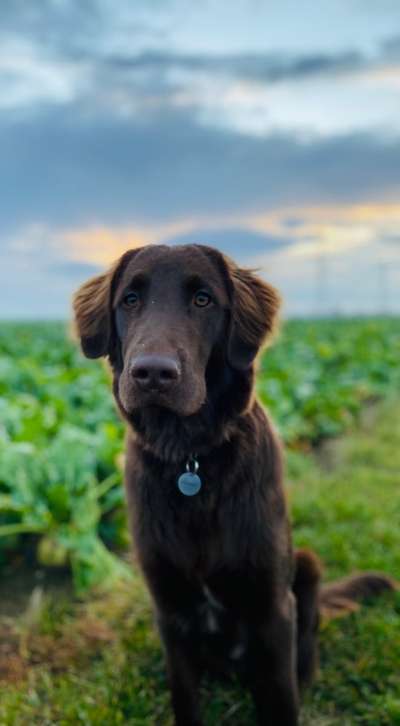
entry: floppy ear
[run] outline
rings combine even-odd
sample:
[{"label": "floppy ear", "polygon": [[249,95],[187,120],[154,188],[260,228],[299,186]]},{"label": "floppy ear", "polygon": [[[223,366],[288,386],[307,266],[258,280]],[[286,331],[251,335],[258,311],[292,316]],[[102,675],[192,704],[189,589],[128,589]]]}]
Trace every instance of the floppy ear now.
[{"label": "floppy ear", "polygon": [[73,299],[73,306],[75,317],[75,323],[83,352],[87,358],[97,358],[108,354],[111,331],[111,287],[116,265],[107,272],[92,278],[82,285],[76,293]]},{"label": "floppy ear", "polygon": [[231,266],[230,275],[233,288],[233,306],[230,336],[228,347],[228,360],[234,368],[243,370],[251,366],[259,350],[273,330],[280,304],[280,297],[277,291],[270,285],[257,276],[251,270]]},{"label": "floppy ear", "polygon": [[80,287],[73,298],[73,308],[75,316],[75,326],[80,339],[83,352],[87,358],[96,358],[110,354],[113,330],[112,311],[112,299],[115,287],[126,265],[143,248],[139,247],[126,251],[120,259],[116,261],[108,271],[89,280]]}]

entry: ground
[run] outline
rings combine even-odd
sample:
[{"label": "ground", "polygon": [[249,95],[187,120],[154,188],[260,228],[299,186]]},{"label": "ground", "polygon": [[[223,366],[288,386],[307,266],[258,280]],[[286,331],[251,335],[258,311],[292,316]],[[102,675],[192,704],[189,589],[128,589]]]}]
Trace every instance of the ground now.
[{"label": "ground", "polygon": [[[66,582],[48,590],[38,581],[31,592],[28,604],[17,591],[13,579],[4,582],[0,592],[2,610],[0,648],[0,678],[3,682],[0,715],[0,726],[74,726],[81,724],[92,726],[146,726],[171,724],[160,644],[152,623],[148,597],[139,575],[135,574],[133,584],[121,586],[108,595],[98,595],[82,601],[72,598]],[[314,548],[324,561],[326,580],[357,570],[378,569],[400,576],[400,499],[398,490],[400,465],[400,432],[399,401],[391,400],[368,409],[361,425],[343,438],[326,444],[317,454],[289,452],[287,463],[287,477],[296,545]],[[347,617],[323,625],[321,631],[321,666],[316,684],[304,696],[301,726],[395,726],[400,723],[399,643],[400,597],[399,593],[383,597]],[[202,690],[207,724],[228,724],[246,726],[255,723],[248,696],[235,686],[226,689],[207,683]]]}]

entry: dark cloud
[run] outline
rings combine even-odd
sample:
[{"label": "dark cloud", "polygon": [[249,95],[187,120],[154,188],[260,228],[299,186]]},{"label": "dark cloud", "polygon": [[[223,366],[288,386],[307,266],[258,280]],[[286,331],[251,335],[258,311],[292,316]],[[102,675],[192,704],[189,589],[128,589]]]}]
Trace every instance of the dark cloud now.
[{"label": "dark cloud", "polygon": [[[145,113],[149,110],[162,112],[190,106],[194,83],[208,77],[211,81],[218,77],[226,83],[240,81],[263,85],[297,81],[320,76],[328,77],[350,72],[367,66],[367,60],[355,51],[337,54],[312,54],[296,57],[279,54],[247,54],[243,53],[230,55],[188,54],[156,51],[134,52],[130,55],[102,52],[100,47],[82,49],[71,54],[71,59],[78,69],[82,64],[82,76],[90,66],[90,84],[84,84],[81,90],[75,89],[80,102],[90,109],[101,107],[114,108],[115,112],[122,108],[129,109],[136,114]],[[204,100],[200,89],[196,102],[192,101],[200,112]]]},{"label": "dark cloud", "polygon": [[63,109],[52,108],[33,116],[4,115],[0,123],[0,185],[2,189],[0,220],[2,228],[36,222],[71,225],[96,221],[110,224],[163,221],[193,214],[204,215],[259,211],[285,204],[293,205],[390,199],[400,192],[400,138],[381,139],[366,133],[357,133],[302,142],[293,135],[273,134],[263,137],[254,137],[230,130],[201,126],[190,113],[169,113],[136,119],[83,114],[79,108]]},{"label": "dark cloud", "polygon": [[[92,85],[80,93],[83,99],[87,93],[92,104],[96,95],[102,95],[107,88],[115,93],[119,89],[125,93],[138,93],[151,102],[157,94],[161,106],[167,93],[180,88],[189,88],[195,74],[221,75],[240,80],[262,83],[274,83],[323,75],[333,75],[352,71],[365,65],[368,60],[353,48],[343,52],[315,52],[298,55],[283,53],[234,53],[220,54],[167,52],[153,48],[167,47],[167,37],[160,14],[161,0],[150,8],[143,0],[135,0],[134,6],[122,1],[117,14],[111,1],[87,0],[75,1],[43,0],[39,3],[16,0],[0,4],[0,41],[8,38],[29,40],[36,46],[40,54],[52,61],[66,61],[82,68],[83,73],[91,69]],[[176,70],[182,79],[177,83]],[[124,50],[111,52],[111,48]]]},{"label": "dark cloud", "polygon": [[185,54],[158,52],[146,52],[133,56],[115,55],[104,58],[104,63],[120,70],[153,71],[163,73],[173,70],[196,72],[219,73],[229,75],[242,80],[277,82],[290,79],[296,79],[323,74],[334,74],[349,71],[361,67],[365,60],[362,55],[355,51],[349,51],[344,53],[332,54],[310,54],[298,57],[291,57],[286,54],[231,54],[227,55]]},{"label": "dark cloud", "polygon": [[3,37],[8,33],[33,40],[50,48],[68,51],[79,46],[83,40],[88,41],[90,36],[95,37],[99,33],[102,23],[101,4],[96,0],[81,0],[81,2],[58,2],[54,0],[43,0],[39,3],[14,0],[10,1],[0,3],[0,32]]},{"label": "dark cloud", "polygon": [[282,225],[288,229],[296,229],[300,227],[304,224],[304,219],[301,217],[290,215],[290,216],[282,218],[281,223]]},{"label": "dark cloud", "polygon": [[127,1],[120,0],[118,12],[111,0],[40,0],[40,2],[31,2],[24,0],[6,0],[0,3],[0,38],[17,37],[29,40],[38,46],[41,52],[46,51],[61,60],[80,61],[98,61],[104,52],[104,48],[113,38],[129,37],[131,48],[140,47],[147,41],[151,46],[153,40],[160,40],[165,34],[154,22],[154,11],[162,0],[153,0],[153,11],[148,12],[145,0],[135,0],[134,7]]},{"label": "dark cloud", "polygon": [[400,34],[389,37],[383,41],[382,45],[382,49],[383,55],[389,58],[389,59],[398,60],[400,59]]},{"label": "dark cloud", "polygon": [[[348,70],[363,61],[358,52],[351,50],[345,52],[330,54],[324,52],[308,54],[298,57],[289,54],[251,53],[216,55],[157,51],[139,52],[137,41],[140,35],[140,48],[146,39],[165,37],[160,25],[160,10],[166,4],[165,0],[153,1],[151,10],[144,0],[135,0],[134,5],[124,1],[120,2],[117,13],[111,0],[42,0],[38,3],[21,0],[0,3],[0,33],[3,37],[9,34],[27,38],[40,44],[41,49],[46,47],[68,58],[72,57],[103,62],[120,70],[125,69],[167,71],[171,68],[192,71],[222,72],[243,78],[274,81],[287,78]],[[105,40],[109,40],[115,30],[128,32],[131,38],[130,55],[122,54],[108,55]]]},{"label": "dark cloud", "polygon": [[289,52],[227,53],[223,54],[179,52],[168,39],[168,23],[165,12],[166,0],[153,0],[151,6],[143,0],[137,0],[133,3],[121,0],[117,12],[111,0],[42,0],[38,3],[21,0],[0,3],[0,42],[6,38],[29,40],[36,44],[40,57],[47,57],[47,61],[66,61],[74,65],[91,79],[76,88],[76,95],[91,108],[109,103],[114,106],[133,104],[138,112],[151,106],[162,109],[175,103],[173,96],[175,91],[190,90],[195,75],[214,77],[218,75],[237,80],[267,84],[299,80],[321,76],[328,77],[379,65],[388,55],[399,53],[400,36],[396,35],[383,41],[380,49],[374,58],[357,49],[357,35],[353,47],[341,51],[325,50],[294,54]]},{"label": "dark cloud", "polygon": [[238,260],[242,261],[257,255],[276,251],[291,243],[289,239],[278,236],[267,235],[245,228],[198,228],[183,234],[168,238],[162,241],[166,244],[206,244],[211,245],[217,248],[222,252]]}]

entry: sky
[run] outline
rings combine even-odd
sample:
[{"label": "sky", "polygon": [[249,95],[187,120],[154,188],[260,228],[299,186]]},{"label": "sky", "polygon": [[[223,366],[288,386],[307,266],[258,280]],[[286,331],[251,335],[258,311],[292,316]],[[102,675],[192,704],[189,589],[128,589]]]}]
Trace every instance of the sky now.
[{"label": "sky", "polygon": [[106,267],[125,250],[142,244],[200,242],[216,246],[241,263],[257,269],[283,292],[286,316],[400,312],[400,3],[396,0],[282,0],[278,2],[255,0],[185,2],[177,0],[2,0],[0,7],[0,318],[69,318],[71,294],[86,279]]}]

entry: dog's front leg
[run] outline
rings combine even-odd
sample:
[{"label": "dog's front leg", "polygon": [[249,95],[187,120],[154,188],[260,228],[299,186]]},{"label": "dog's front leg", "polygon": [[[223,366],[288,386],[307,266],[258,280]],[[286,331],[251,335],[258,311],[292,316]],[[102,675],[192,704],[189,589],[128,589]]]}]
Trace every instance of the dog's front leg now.
[{"label": "dog's front leg", "polygon": [[165,651],[168,677],[176,726],[201,726],[202,722],[200,717],[198,688],[201,674],[198,660],[196,658],[196,645],[193,641],[193,623],[199,604],[199,590],[181,571],[166,558],[154,556],[142,564],[144,573],[155,603],[158,625]]},{"label": "dog's front leg", "polygon": [[288,593],[286,603],[280,603],[278,608],[269,612],[268,621],[255,623],[251,630],[251,643],[249,655],[249,664],[250,686],[257,712],[259,726],[298,726],[299,703],[296,667],[296,630],[294,600],[292,594]]},{"label": "dog's front leg", "polygon": [[199,668],[195,661],[190,639],[183,631],[185,623],[160,615],[159,620],[159,627],[166,653],[167,672],[175,721],[175,726],[201,726],[202,722],[200,717],[198,688],[200,677]]}]

